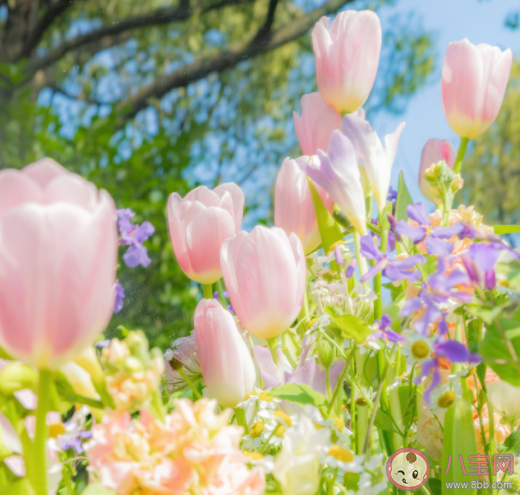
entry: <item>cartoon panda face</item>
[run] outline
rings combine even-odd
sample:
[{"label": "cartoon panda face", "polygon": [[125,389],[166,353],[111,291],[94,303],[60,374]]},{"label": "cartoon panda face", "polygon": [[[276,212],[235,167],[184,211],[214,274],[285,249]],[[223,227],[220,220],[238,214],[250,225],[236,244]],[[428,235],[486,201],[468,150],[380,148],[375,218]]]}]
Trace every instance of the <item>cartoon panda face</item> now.
[{"label": "cartoon panda face", "polygon": [[391,463],[388,467],[388,474],[394,485],[406,490],[411,490],[423,485],[428,474],[429,470],[426,460],[412,452],[405,452],[400,453],[394,457]]}]

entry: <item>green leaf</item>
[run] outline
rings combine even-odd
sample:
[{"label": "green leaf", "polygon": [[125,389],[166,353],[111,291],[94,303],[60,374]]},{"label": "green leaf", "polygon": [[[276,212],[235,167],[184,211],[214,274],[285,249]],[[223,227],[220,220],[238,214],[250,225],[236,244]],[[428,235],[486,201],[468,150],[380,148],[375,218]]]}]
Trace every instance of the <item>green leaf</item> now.
[{"label": "green leaf", "polygon": [[353,315],[341,315],[339,316],[335,315],[332,309],[327,307],[326,312],[330,315],[333,322],[339,329],[343,338],[353,339],[358,343],[363,343],[372,332],[368,324],[363,320]]},{"label": "green leaf", "polygon": [[506,338],[510,341],[517,358],[520,354],[520,322],[501,317],[497,317],[492,324],[488,324],[484,338],[480,345],[480,353],[482,357],[494,361],[487,363],[497,374],[501,379],[510,383],[516,386],[520,386],[520,372],[513,362],[513,359],[497,325],[499,325],[505,334]]},{"label": "green leaf", "polygon": [[408,215],[406,211],[407,206],[414,203],[409,192],[406,185],[403,172],[401,171],[399,175],[398,192],[395,211],[396,213],[395,217],[397,221],[402,220],[408,220]]},{"label": "green leaf", "polygon": [[326,400],[324,396],[307,385],[303,384],[284,384],[284,385],[274,388],[269,391],[269,394],[274,397],[301,405],[312,405],[319,408],[326,406]]},{"label": "green leaf", "polygon": [[430,477],[427,482],[429,490],[430,491],[432,495],[441,495],[442,491],[442,487],[441,480],[431,477]]},{"label": "green leaf", "polygon": [[28,479],[26,478],[22,478],[10,483],[6,486],[0,486],[0,492],[3,495],[36,495]]},{"label": "green leaf", "polygon": [[343,240],[343,233],[339,224],[334,219],[325,206],[312,180],[308,179],[308,182],[315,211],[323,247],[327,254],[331,246],[338,241]]},{"label": "green leaf", "polygon": [[520,451],[520,428],[518,428],[509,435],[505,440],[504,445],[506,449],[506,453],[514,454],[512,455],[517,456]]},{"label": "green leaf", "polygon": [[493,229],[495,233],[499,235],[503,235],[513,233],[520,233],[520,226],[514,225],[501,225],[497,226],[493,226]]},{"label": "green leaf", "polygon": [[107,488],[100,483],[96,483],[92,484],[89,484],[86,489],[82,492],[82,495],[116,495],[116,492],[112,490]]},{"label": "green leaf", "polygon": [[399,433],[395,428],[392,420],[388,414],[379,409],[376,413],[375,421],[374,426],[381,430],[395,433]]}]

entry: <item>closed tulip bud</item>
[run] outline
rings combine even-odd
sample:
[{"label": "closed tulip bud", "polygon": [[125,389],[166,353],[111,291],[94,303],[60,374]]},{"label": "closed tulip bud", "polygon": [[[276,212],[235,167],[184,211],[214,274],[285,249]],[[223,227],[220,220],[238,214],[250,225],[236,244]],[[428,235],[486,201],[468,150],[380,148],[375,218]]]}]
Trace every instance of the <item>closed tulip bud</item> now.
[{"label": "closed tulip bud", "polygon": [[464,40],[450,43],[446,51],[442,72],[441,93],[444,112],[450,126],[460,137],[471,139],[478,137],[486,131],[496,118],[500,109],[509,77],[512,60],[512,53],[510,48],[503,52],[498,48],[485,44],[474,45],[464,38]]},{"label": "closed tulip bud", "polygon": [[170,237],[172,242],[175,255],[182,270],[191,279],[202,284],[212,284],[222,277],[219,254],[223,242],[240,231],[244,205],[244,195],[241,189],[234,183],[228,183],[218,186],[213,191],[204,186],[194,189],[183,198],[176,193],[170,195],[167,207]]},{"label": "closed tulip bud", "polygon": [[88,346],[79,354],[78,354],[74,360],[75,363],[82,367],[85,371],[89,373],[93,382],[105,384],[105,377],[100,363],[95,350],[93,346]]},{"label": "closed tulip bud", "polygon": [[242,337],[232,316],[217,300],[202,299],[195,310],[195,331],[199,359],[202,373],[209,395],[225,407],[236,407],[238,403],[243,401],[254,389],[256,381],[256,372],[252,358],[245,342]]},{"label": "closed tulip bud", "polygon": [[0,253],[0,344],[9,354],[27,364],[41,368],[56,368],[74,357],[86,346],[92,343],[111,318],[114,305],[114,291],[117,257],[117,237],[114,202],[106,191],[98,191],[94,185],[69,172],[51,159],[44,159],[27,166],[21,170],[5,169],[0,172],[0,235],[2,246]]},{"label": "closed tulip bud", "polygon": [[326,150],[332,132],[336,129],[341,129],[341,115],[336,111],[332,105],[328,105],[323,99],[319,92],[304,95],[301,100],[301,106],[302,110],[301,117],[297,112],[293,112],[293,116],[296,134],[298,138],[302,151],[304,155],[315,155],[318,149]]},{"label": "closed tulip bud", "polygon": [[[275,194],[274,214],[276,226],[283,229],[288,236],[293,232],[298,236],[302,243],[305,254],[313,252],[321,243],[321,239],[315,211],[306,175],[297,163],[316,159],[316,157],[303,156],[295,160],[285,159],[279,172],[276,183]],[[315,184],[318,193],[331,214],[334,206],[334,202],[321,187]]]},{"label": "closed tulip bud", "polygon": [[439,204],[441,200],[438,189],[434,188],[424,176],[427,169],[441,161],[444,161],[450,169],[453,169],[456,156],[456,152],[452,144],[448,140],[431,139],[426,142],[423,148],[421,155],[421,160],[419,174],[419,186],[424,196],[431,201]]},{"label": "closed tulip bud", "polygon": [[224,242],[221,253],[221,262],[226,286],[234,310],[241,322],[248,331],[259,338],[270,339],[279,336],[291,325],[301,310],[306,283],[306,273],[305,258],[301,241],[293,232],[288,236],[282,229],[275,227],[270,229],[263,226],[256,226],[251,233],[243,232]]},{"label": "closed tulip bud", "polygon": [[355,112],[367,99],[373,86],[378,66],[382,40],[382,36],[380,20],[374,12],[366,10],[359,12],[349,10],[338,14],[329,27],[329,18],[323,16],[316,24],[312,32],[312,42],[316,60],[316,70],[318,89],[325,102],[334,106],[337,112]]}]

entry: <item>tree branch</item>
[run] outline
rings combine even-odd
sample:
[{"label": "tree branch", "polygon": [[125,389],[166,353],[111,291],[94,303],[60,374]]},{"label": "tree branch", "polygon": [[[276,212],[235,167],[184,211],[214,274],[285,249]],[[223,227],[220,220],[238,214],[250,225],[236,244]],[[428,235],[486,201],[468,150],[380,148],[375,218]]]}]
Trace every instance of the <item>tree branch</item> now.
[{"label": "tree branch", "polygon": [[[62,44],[50,50],[43,56],[29,62],[27,70],[32,74],[41,69],[50,66],[69,52],[80,48],[92,43],[96,43],[103,47],[110,46],[116,43],[120,35],[132,30],[152,26],[157,26],[177,22],[181,22],[190,18],[197,11],[190,9],[188,1],[182,0],[178,7],[161,8],[149,13],[148,15],[144,15],[127,18],[99,28],[92,31],[63,42]],[[204,14],[211,11],[231,6],[244,4],[255,0],[219,0],[218,2],[212,3],[200,9],[200,14]]]},{"label": "tree branch", "polygon": [[219,73],[238,64],[243,61],[272,50],[296,39],[302,35],[316,22],[323,16],[335,12],[344,5],[354,0],[330,0],[324,5],[301,16],[273,32],[266,43],[257,43],[251,41],[236,43],[217,53],[200,59],[192,64],[181,68],[167,75],[160,76],[151,84],[143,88],[125,101],[117,105],[116,110],[122,113],[124,119],[133,118],[141,110],[148,106],[148,101],[152,98],[160,98],[173,89],[186,86],[190,83],[203,78],[213,72]]},{"label": "tree branch", "polygon": [[29,56],[41,40],[45,32],[55,20],[55,19],[73,5],[78,0],[57,0],[49,6],[30,34],[21,52],[17,58],[18,60]]},{"label": "tree branch", "polygon": [[279,0],[269,0],[269,6],[267,16],[264,24],[258,32],[253,42],[258,42],[262,43],[267,41],[271,32],[272,27],[274,22],[276,9],[279,2]]}]

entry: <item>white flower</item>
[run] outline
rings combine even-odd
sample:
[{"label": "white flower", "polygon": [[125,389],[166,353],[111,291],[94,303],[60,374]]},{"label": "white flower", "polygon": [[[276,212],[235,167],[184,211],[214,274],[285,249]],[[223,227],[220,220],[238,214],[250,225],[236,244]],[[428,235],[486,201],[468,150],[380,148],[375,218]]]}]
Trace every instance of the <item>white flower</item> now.
[{"label": "white flower", "polygon": [[315,495],[319,488],[320,470],[320,452],[324,446],[328,445],[330,441],[330,433],[328,429],[317,430],[311,421],[306,416],[300,416],[297,427],[287,430],[283,447],[275,462],[273,474],[280,484],[284,495]]},{"label": "white flower", "polygon": [[417,332],[409,330],[403,333],[405,340],[402,346],[402,354],[406,357],[407,365],[412,366],[416,363],[421,363],[428,359],[430,359],[431,353],[434,347],[434,338],[429,338],[419,334]]},{"label": "white flower", "polygon": [[499,381],[497,382],[492,382],[487,385],[488,389],[488,397],[493,407],[495,412],[501,416],[504,422],[515,426],[520,419],[520,388],[503,381]]},{"label": "white flower", "polygon": [[358,485],[360,494],[367,495],[376,495],[387,489],[388,483],[386,473],[386,467],[383,454],[379,454],[374,456],[364,464],[363,468]]},{"label": "white flower", "polygon": [[467,370],[462,370],[464,371],[449,376],[450,380],[448,383],[439,386],[431,392],[430,399],[432,413],[436,415],[445,412],[447,408],[460,400],[462,396],[462,390],[459,377],[462,375],[464,376],[467,374]]}]

